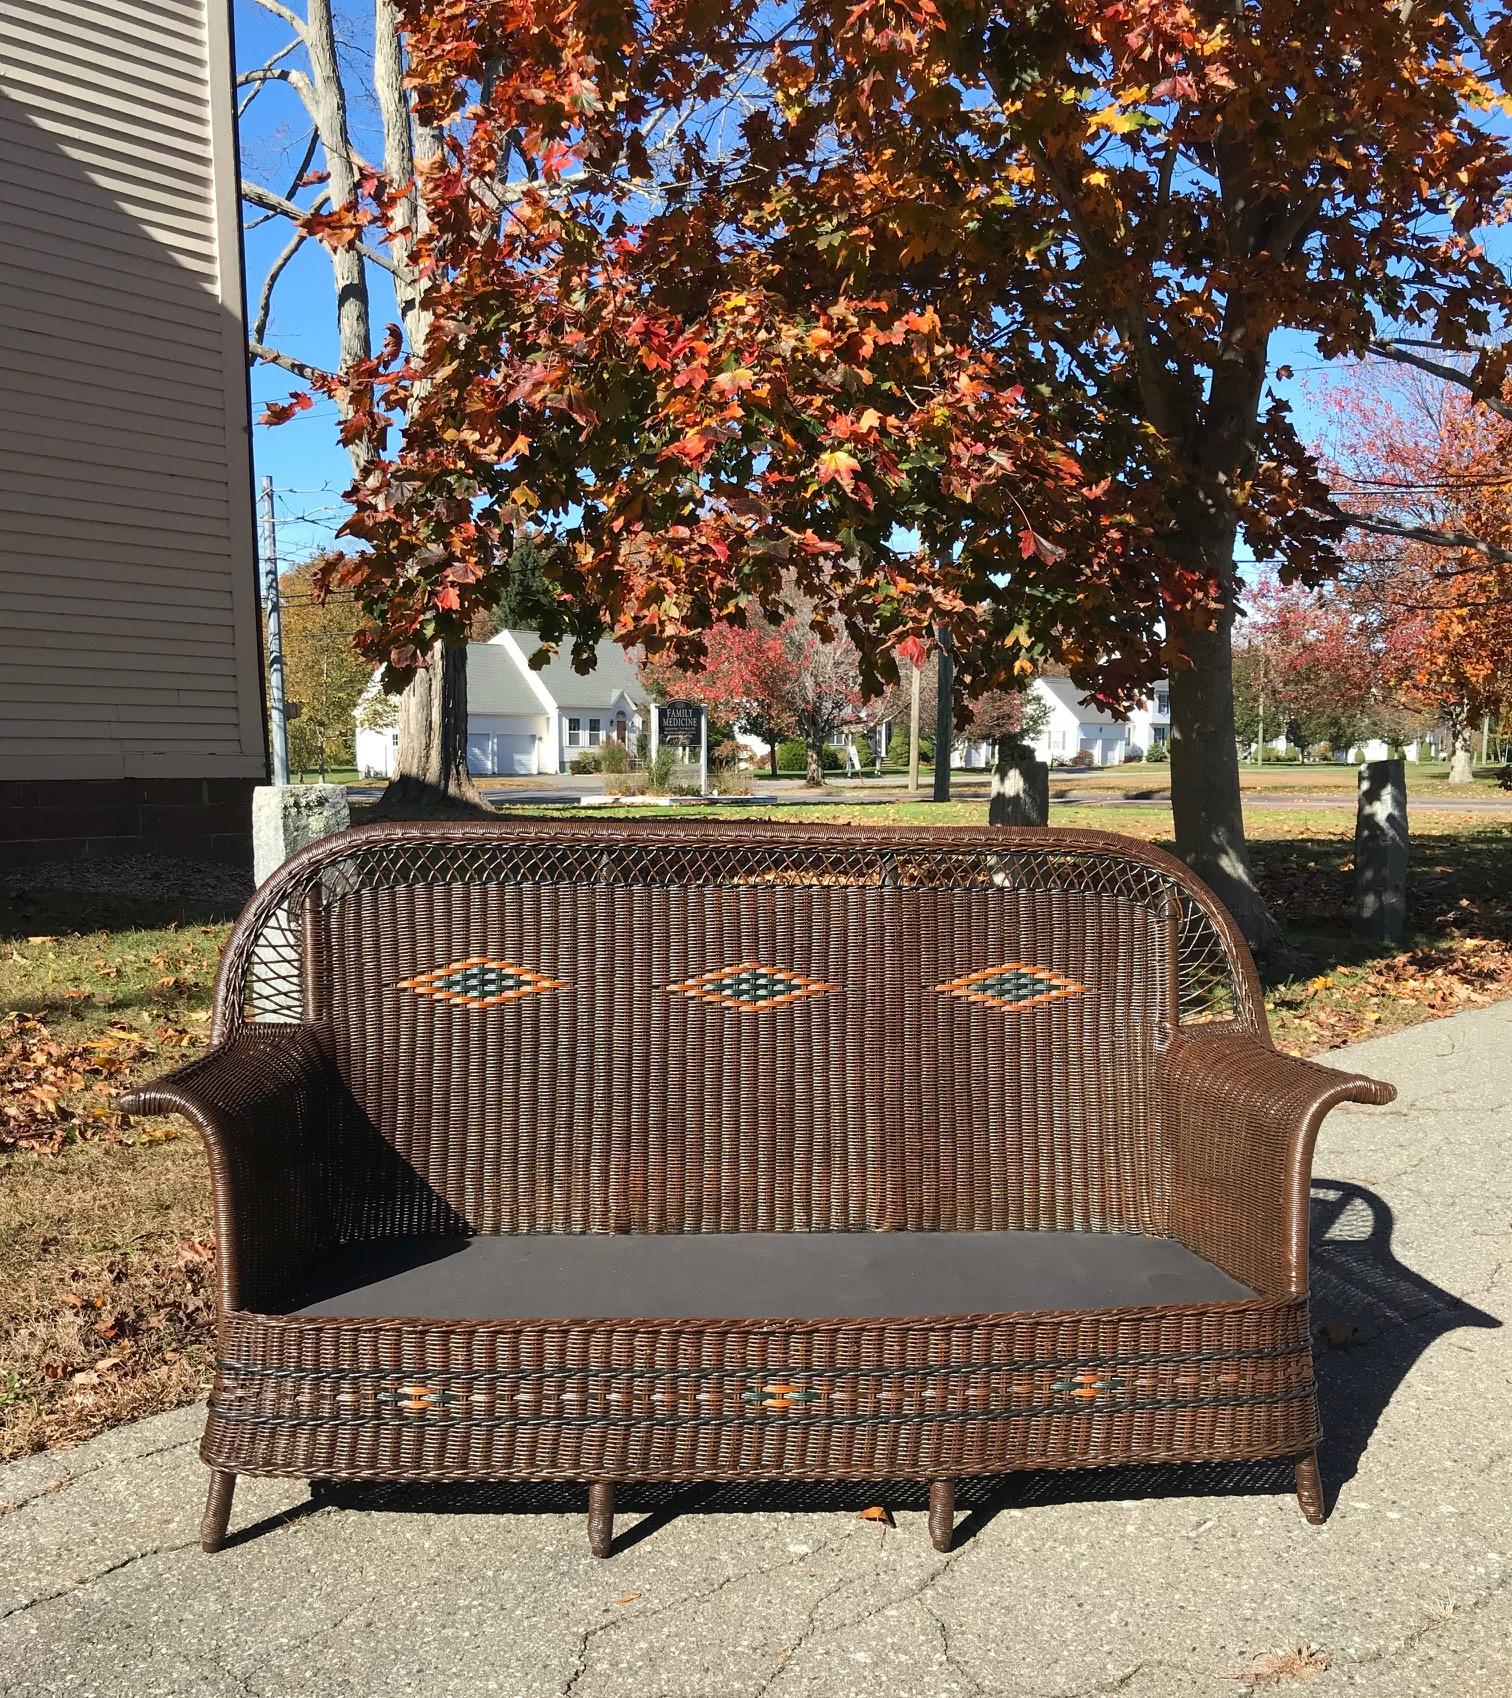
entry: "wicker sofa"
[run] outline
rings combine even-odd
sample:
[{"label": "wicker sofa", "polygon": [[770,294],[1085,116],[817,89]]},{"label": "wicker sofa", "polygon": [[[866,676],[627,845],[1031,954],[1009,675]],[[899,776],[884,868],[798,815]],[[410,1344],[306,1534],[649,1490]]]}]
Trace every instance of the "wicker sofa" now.
[{"label": "wicker sofa", "polygon": [[278,869],[240,919],[222,962],[211,1053],[123,1100],[128,1111],[188,1115],[209,1147],[220,1251],[218,1361],[202,1453],[212,1472],[202,1540],[223,1543],[237,1473],[339,1480],[573,1480],[588,1484],[590,1547],[609,1551],[615,1482],[755,1478],[929,1480],[931,1537],[949,1548],[955,1478],[1012,1469],[1293,1457],[1303,1513],[1322,1519],[1307,1291],[1309,1160],[1321,1118],[1339,1101],[1389,1102],[1390,1087],[1276,1053],[1249,956],[1225,912],[1179,863],[1142,843],[1081,831],[866,831],[718,823],[487,823],[361,828],[321,842]]}]

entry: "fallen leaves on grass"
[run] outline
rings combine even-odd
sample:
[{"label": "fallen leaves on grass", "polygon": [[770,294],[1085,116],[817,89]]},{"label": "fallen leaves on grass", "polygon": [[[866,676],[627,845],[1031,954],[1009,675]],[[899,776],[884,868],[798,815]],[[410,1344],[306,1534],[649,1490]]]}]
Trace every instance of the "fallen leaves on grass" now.
[{"label": "fallen leaves on grass", "polygon": [[1347,1044],[1392,1028],[1512,998],[1512,943],[1500,937],[1448,937],[1436,942],[1276,987],[1266,999],[1276,1036],[1286,1047],[1302,1053],[1313,1053]]},{"label": "fallen leaves on grass", "polygon": [[[140,1030],[119,1019],[94,1036],[65,1042],[55,1037],[41,1019],[25,1012],[0,1017],[0,1153],[22,1150],[56,1153],[69,1138],[118,1134],[124,1123],[113,1107],[114,1098],[132,1076],[140,1075],[147,1063],[198,1045],[204,1040],[186,1026],[164,1023]],[[164,1133],[147,1131],[145,1141],[160,1141]]]},{"label": "fallen leaves on grass", "polygon": [[1254,1659],[1249,1669],[1237,1677],[1243,1684],[1253,1688],[1286,1681],[1307,1682],[1315,1680],[1331,1667],[1331,1660],[1325,1653],[1307,1645],[1296,1645],[1279,1652],[1263,1654]]}]

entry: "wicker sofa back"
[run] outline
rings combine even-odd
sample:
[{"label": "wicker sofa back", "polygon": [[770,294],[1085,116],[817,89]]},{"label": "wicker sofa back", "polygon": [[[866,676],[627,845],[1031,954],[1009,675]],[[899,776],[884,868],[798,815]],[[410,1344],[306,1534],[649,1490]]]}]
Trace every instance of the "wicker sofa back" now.
[{"label": "wicker sofa back", "polygon": [[943,1230],[1169,1230],[1168,1170],[1151,1070],[1178,1019],[1183,942],[1206,944],[1210,984],[1189,984],[1189,995],[1235,994],[1220,918],[1201,911],[1162,856],[1130,862],[1128,844],[1061,836],[1054,852],[997,833],[976,838],[725,828],[666,825],[526,826],[481,837],[374,830],[293,866],[272,883],[228,959],[219,1022],[298,1016],[325,1028],[353,1099],[417,1181],[394,1190],[395,1229],[484,1233]]}]

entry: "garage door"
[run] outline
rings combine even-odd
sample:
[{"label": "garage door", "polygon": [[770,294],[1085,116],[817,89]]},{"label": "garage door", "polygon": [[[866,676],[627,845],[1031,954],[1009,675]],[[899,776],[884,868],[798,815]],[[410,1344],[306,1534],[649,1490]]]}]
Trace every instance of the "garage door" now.
[{"label": "garage door", "polygon": [[496,772],[502,774],[534,775],[537,769],[536,757],[537,739],[533,734],[499,733],[494,736]]},{"label": "garage door", "polygon": [[468,770],[475,776],[533,775],[536,771],[536,756],[537,738],[530,733],[468,732]]}]

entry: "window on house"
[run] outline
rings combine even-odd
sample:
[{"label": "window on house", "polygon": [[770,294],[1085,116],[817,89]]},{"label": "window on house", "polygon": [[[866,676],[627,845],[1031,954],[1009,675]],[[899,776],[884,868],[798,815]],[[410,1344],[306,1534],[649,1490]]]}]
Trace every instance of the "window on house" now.
[{"label": "window on house", "polygon": [[601,720],[595,716],[588,720],[588,742],[590,746],[600,745],[603,741]]},{"label": "window on house", "polygon": [[569,746],[582,746],[582,720],[577,717],[569,717],[567,723],[567,742]]},{"label": "window on house", "polygon": [[1156,714],[1163,716],[1169,716],[1170,708],[1170,698],[1168,692],[1156,692]]},{"label": "window on house", "polygon": [[1151,728],[1153,741],[1156,746],[1166,746],[1169,740],[1170,730],[1168,726],[1156,725]]}]

